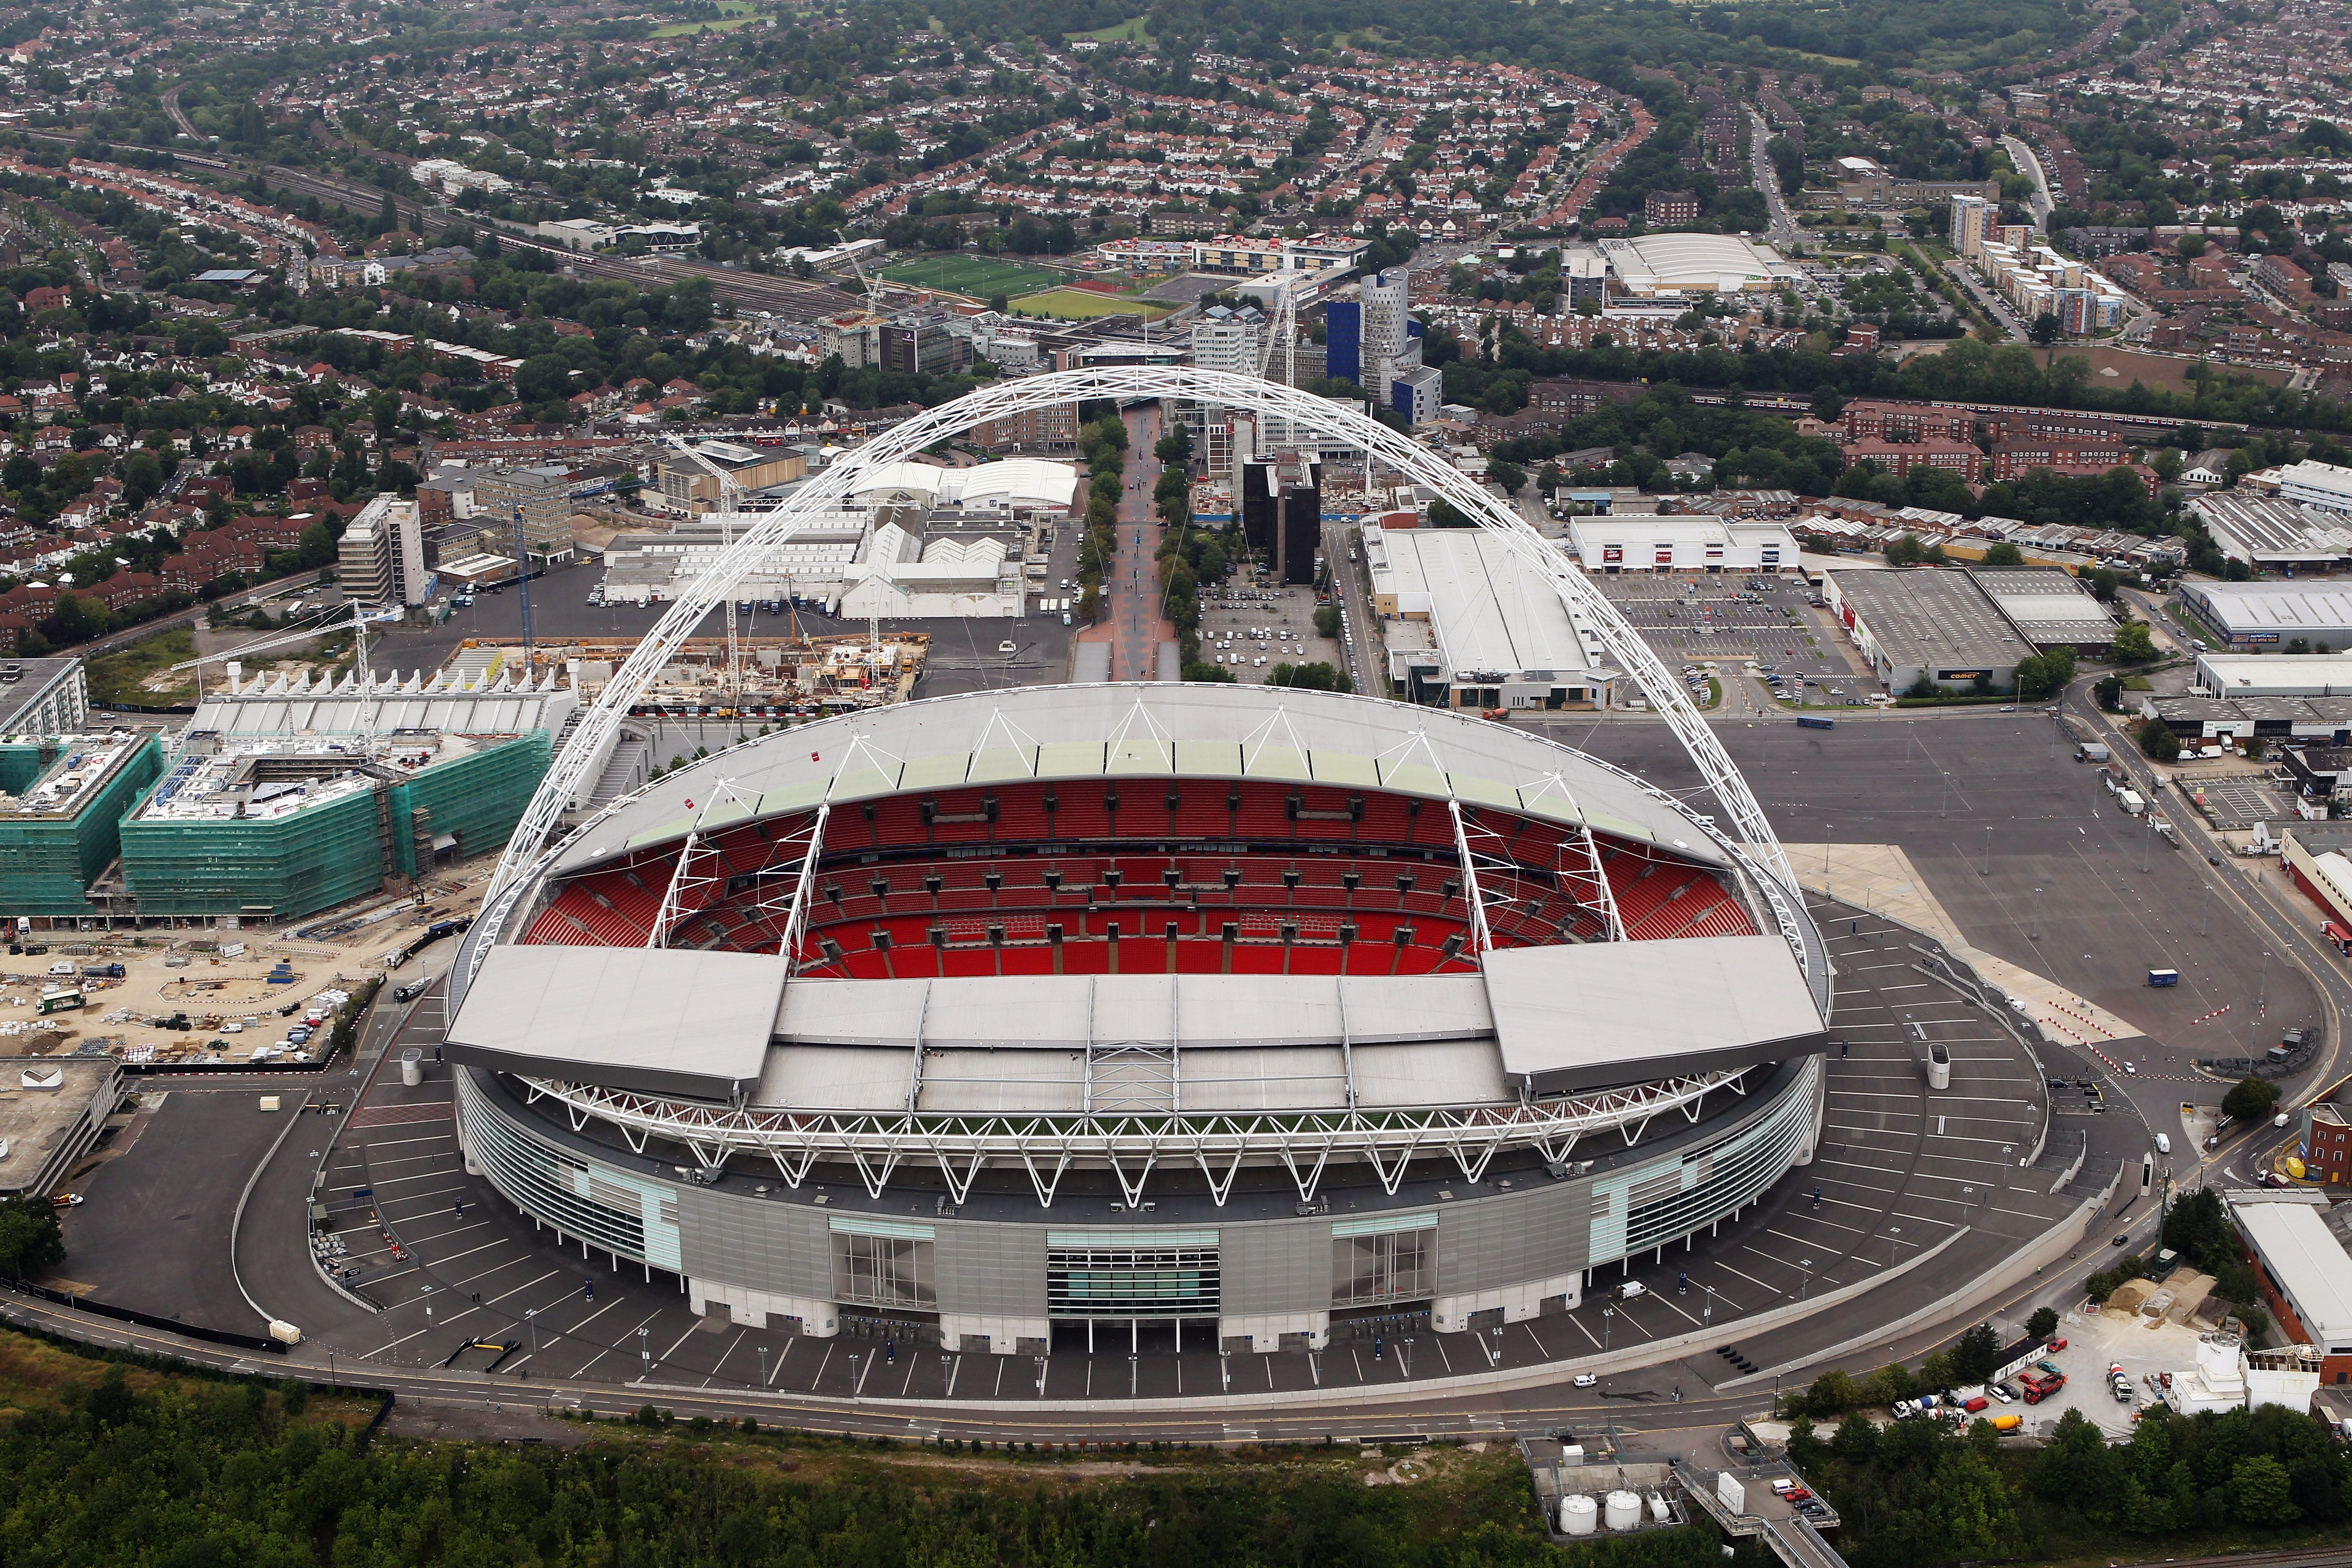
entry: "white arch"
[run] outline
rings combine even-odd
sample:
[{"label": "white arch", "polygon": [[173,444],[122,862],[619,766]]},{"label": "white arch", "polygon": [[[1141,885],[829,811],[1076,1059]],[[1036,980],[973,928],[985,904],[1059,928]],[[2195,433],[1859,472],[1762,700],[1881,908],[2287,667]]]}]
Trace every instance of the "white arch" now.
[{"label": "white arch", "polygon": [[1505,542],[1523,563],[1549,581],[1567,608],[1585,618],[1674,731],[1726,811],[1730,837],[1741,841],[1794,900],[1801,897],[1792,870],[1759,803],[1679,682],[1597,588],[1517,512],[1427,449],[1347,405],[1258,377],[1180,366],[1118,366],[1066,371],[993,383],[910,419],[833,464],[775,511],[757,515],[711,568],[695,577],[608,683],[546,775],[504,850],[483,905],[486,915],[543,854],[569,802],[635,702],[709,609],[730,597],[754,562],[815,516],[834,511],[878,469],[987,421],[1079,401],[1183,398],[1271,415],[1359,447],[1430,489]]}]

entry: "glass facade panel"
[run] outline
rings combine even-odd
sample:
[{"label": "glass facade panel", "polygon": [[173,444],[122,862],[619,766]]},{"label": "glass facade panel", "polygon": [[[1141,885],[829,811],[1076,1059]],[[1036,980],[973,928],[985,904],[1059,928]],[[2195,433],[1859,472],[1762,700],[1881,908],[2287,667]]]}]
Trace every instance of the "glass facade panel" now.
[{"label": "glass facade panel", "polygon": [[1333,1306],[1339,1307],[1371,1305],[1426,1298],[1433,1288],[1433,1229],[1419,1229],[1382,1234],[1335,1237],[1333,1243]]},{"label": "glass facade panel", "polygon": [[929,1309],[936,1304],[932,1242],[901,1237],[838,1233],[834,1235],[834,1296],[841,1303]]}]

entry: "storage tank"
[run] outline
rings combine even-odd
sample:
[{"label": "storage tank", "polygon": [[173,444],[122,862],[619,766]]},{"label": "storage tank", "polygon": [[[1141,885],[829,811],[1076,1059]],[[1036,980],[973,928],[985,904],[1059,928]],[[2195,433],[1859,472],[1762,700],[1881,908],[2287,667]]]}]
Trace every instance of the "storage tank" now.
[{"label": "storage tank", "polygon": [[1669,1522],[1671,1515],[1668,1504],[1661,1493],[1654,1490],[1647,1495],[1646,1500],[1654,1523],[1664,1524]]},{"label": "storage tank", "polygon": [[1598,1511],[1596,1504],[1590,1496],[1572,1494],[1564,1498],[1560,1506],[1560,1526],[1563,1533],[1574,1537],[1592,1535],[1595,1531]]},{"label": "storage tank", "polygon": [[1608,1493],[1604,1501],[1602,1521],[1606,1528],[1613,1531],[1632,1530],[1640,1522],[1642,1509],[1641,1498],[1632,1491],[1620,1489]]}]

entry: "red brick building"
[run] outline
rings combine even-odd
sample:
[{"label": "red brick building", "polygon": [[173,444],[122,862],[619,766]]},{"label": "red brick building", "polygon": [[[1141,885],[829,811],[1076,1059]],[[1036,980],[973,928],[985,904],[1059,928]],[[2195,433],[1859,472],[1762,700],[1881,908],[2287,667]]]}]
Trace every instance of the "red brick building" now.
[{"label": "red brick building", "polygon": [[1971,442],[1928,438],[1908,441],[1892,442],[1876,439],[1859,439],[1849,442],[1845,454],[1850,463],[1869,460],[1885,471],[1903,476],[1916,467],[1930,467],[1952,471],[1970,485],[1981,482],[1985,459],[1982,452]]}]

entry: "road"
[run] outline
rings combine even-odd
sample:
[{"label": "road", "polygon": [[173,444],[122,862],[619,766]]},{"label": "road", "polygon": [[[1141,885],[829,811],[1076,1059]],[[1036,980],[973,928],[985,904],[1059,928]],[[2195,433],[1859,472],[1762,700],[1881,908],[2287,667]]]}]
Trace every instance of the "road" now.
[{"label": "road", "polygon": [[1751,125],[1751,161],[1754,182],[1766,199],[1769,219],[1768,239],[1776,246],[1790,247],[1802,238],[1802,231],[1788,206],[1774,164],[1765,151],[1770,133],[1766,121],[1752,105],[1745,108]]},{"label": "road", "polygon": [[2036,228],[2045,227],[2053,205],[2045,174],[2038,156],[2027,143],[2015,135],[2005,135],[2000,140],[2001,146],[2006,150],[2020,171],[2027,174],[2034,183],[2035,194],[2030,205]]},{"label": "road", "polygon": [[[1323,532],[1323,550],[1336,602],[1342,615],[1341,653],[1343,665],[1356,692],[1385,696],[1390,691],[1386,673],[1376,663],[1380,657],[1375,633],[1379,624],[1367,593],[1366,568],[1360,558],[1360,530],[1343,522],[1327,521]],[[1361,639],[1352,635],[1359,631],[1366,633]]]},{"label": "road", "polygon": [[1153,497],[1162,465],[1152,450],[1163,431],[1159,404],[1126,410],[1123,418],[1129,437],[1122,492],[1118,509],[1117,548],[1105,579],[1105,621],[1112,630],[1111,679],[1124,681],[1160,679],[1160,649],[1176,642],[1177,632],[1163,612],[1164,599],[1156,556],[1165,531]]},{"label": "road", "polygon": [[2029,334],[2007,304],[1988,290],[1967,263],[1956,258],[1948,259],[1941,264],[1946,273],[1956,281],[1997,321],[2001,325],[2011,340],[2019,342],[2030,342]]}]

